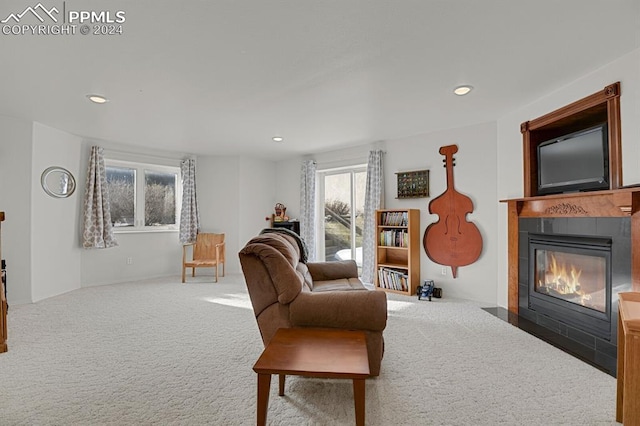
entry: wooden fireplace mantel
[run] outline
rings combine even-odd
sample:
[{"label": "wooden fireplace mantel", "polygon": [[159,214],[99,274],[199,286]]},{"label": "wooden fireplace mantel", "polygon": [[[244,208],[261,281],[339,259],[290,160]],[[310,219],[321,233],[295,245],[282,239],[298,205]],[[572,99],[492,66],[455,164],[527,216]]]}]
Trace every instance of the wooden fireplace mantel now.
[{"label": "wooden fireplace mantel", "polygon": [[631,188],[623,188],[611,190],[529,197],[503,200],[508,206],[508,308],[510,312],[518,314],[518,268],[519,218],[546,217],[631,217],[631,271],[632,291],[640,291],[640,186]]},{"label": "wooden fireplace mantel", "polygon": [[[631,217],[631,237],[632,287],[633,291],[640,291],[640,186],[623,188],[622,181],[621,119],[620,109],[621,82],[615,82],[595,93],[535,119],[522,123],[521,128],[523,146],[524,198],[500,200],[508,204],[508,308],[510,312],[518,314],[518,267],[519,218],[556,217]],[[607,123],[607,131],[609,166],[609,190],[539,196],[538,191],[538,174],[537,149],[540,144],[551,139],[593,126],[600,123]]]},{"label": "wooden fireplace mantel", "polygon": [[524,193],[526,197],[538,196],[538,172],[537,151],[539,144],[554,138],[601,123],[607,123],[608,157],[609,157],[608,178],[610,189],[617,189],[622,187],[621,117],[620,108],[621,87],[620,82],[616,82],[593,94],[535,119],[522,123],[520,129],[523,139],[523,151]]}]

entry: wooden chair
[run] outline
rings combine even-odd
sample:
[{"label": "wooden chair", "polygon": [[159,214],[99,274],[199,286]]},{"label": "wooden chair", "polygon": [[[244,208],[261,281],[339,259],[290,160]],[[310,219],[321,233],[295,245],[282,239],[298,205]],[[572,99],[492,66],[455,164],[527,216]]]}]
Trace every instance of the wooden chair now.
[{"label": "wooden chair", "polygon": [[[195,243],[185,244],[183,246],[182,275],[182,283],[185,283],[186,268],[192,268],[192,277],[195,277],[195,271],[197,267],[215,267],[215,282],[218,282],[218,270],[220,265],[222,265],[222,276],[224,276],[225,250],[225,241],[224,243],[225,234],[203,233],[198,233]],[[193,246],[192,251],[192,261],[187,260],[187,246]]]}]

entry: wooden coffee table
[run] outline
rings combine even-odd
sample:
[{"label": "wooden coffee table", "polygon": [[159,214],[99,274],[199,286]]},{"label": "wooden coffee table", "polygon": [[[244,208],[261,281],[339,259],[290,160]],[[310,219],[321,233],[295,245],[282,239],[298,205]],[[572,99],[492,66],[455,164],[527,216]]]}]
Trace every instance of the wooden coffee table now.
[{"label": "wooden coffee table", "polygon": [[348,379],[353,380],[356,425],[365,425],[365,380],[370,374],[366,344],[365,332],[345,330],[302,328],[281,328],[275,334],[253,367],[258,377],[257,425],[266,425],[271,374],[279,374],[279,395],[284,396],[285,380],[286,375],[296,375],[308,377]]}]

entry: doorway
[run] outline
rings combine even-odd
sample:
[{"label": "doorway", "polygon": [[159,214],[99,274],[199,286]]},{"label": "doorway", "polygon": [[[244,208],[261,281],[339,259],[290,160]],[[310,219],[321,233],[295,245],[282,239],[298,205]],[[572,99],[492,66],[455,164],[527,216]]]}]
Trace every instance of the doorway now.
[{"label": "doorway", "polygon": [[320,211],[318,217],[322,218],[319,222],[319,250],[320,260],[328,261],[354,259],[357,264],[360,273],[362,265],[362,239],[364,220],[364,208],[366,185],[366,164],[352,167],[318,171],[319,193],[318,207]]}]

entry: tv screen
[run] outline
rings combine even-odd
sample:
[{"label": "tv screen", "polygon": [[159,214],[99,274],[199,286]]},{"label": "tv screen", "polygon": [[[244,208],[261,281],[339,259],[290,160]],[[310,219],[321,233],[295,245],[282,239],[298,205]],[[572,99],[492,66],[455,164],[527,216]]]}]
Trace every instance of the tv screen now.
[{"label": "tv screen", "polygon": [[538,145],[538,194],[542,195],[546,194],[609,189],[608,174],[608,136],[606,124],[596,126],[547,141]]}]

